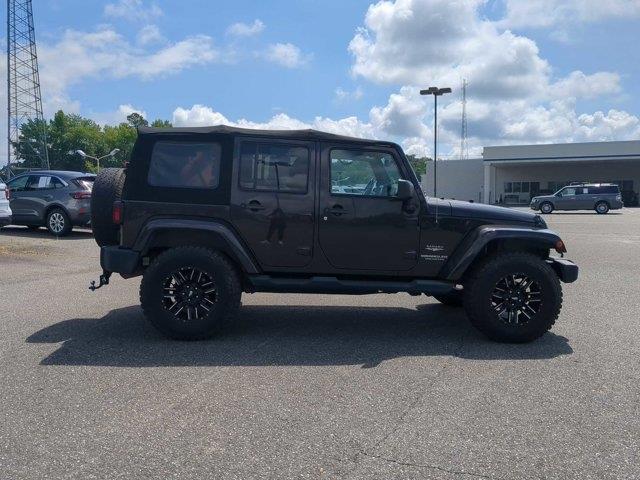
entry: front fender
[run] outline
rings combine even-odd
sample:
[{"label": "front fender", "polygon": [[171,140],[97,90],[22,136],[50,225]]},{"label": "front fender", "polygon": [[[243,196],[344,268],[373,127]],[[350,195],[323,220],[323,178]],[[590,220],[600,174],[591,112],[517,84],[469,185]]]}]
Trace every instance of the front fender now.
[{"label": "front fender", "polygon": [[522,241],[529,245],[545,249],[553,249],[561,240],[557,233],[548,229],[538,229],[526,227],[491,225],[485,225],[478,228],[466,236],[447,261],[440,272],[440,277],[449,280],[459,280],[473,262],[491,242],[498,240],[511,240]]},{"label": "front fender", "polygon": [[188,244],[209,247],[219,249],[235,260],[244,271],[249,274],[258,274],[260,270],[249,251],[240,240],[231,227],[223,222],[202,220],[163,218],[158,218],[149,221],[143,226],[133,246],[133,250],[145,255],[154,247],[171,247]]}]

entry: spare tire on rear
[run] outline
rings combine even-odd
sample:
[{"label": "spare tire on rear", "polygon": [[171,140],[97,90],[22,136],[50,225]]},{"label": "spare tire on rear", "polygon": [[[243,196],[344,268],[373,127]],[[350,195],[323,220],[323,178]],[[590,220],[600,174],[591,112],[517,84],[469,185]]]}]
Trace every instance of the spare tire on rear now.
[{"label": "spare tire on rear", "polygon": [[119,227],[113,224],[112,216],[113,202],[121,200],[125,177],[125,171],[121,168],[104,168],[98,173],[93,186],[91,201],[91,220],[93,232],[95,240],[99,246],[114,245],[119,244]]}]

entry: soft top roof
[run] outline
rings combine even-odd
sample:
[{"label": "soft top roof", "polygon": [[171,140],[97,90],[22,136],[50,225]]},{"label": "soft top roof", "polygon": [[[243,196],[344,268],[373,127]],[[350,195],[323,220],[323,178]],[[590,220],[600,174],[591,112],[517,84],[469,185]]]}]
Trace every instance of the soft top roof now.
[{"label": "soft top roof", "polygon": [[302,140],[331,141],[337,141],[364,144],[365,145],[374,145],[397,146],[392,142],[359,138],[339,135],[311,129],[299,130],[264,130],[233,127],[222,125],[217,126],[201,127],[180,127],[164,128],[138,127],[138,135],[168,134],[226,134],[269,137],[275,137]]}]

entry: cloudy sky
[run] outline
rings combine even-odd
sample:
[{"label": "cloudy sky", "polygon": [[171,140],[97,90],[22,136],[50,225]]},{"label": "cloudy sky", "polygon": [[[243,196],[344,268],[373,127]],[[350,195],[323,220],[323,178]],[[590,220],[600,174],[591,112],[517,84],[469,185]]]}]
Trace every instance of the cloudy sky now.
[{"label": "cloudy sky", "polygon": [[468,79],[468,126],[471,154],[479,154],[484,145],[640,139],[640,0],[402,0],[373,2],[360,0],[232,0],[113,0],[109,1],[63,0],[36,0],[34,10],[45,114],[50,115],[59,108],[94,118],[99,123],[116,123],[135,110],[150,118],[171,119],[175,125],[231,124],[259,128],[313,128],[350,135],[398,140],[410,153],[431,154],[433,101],[419,96],[418,89],[434,85],[452,87],[455,92],[442,100],[440,114],[441,151],[455,156],[459,146],[462,78]]}]

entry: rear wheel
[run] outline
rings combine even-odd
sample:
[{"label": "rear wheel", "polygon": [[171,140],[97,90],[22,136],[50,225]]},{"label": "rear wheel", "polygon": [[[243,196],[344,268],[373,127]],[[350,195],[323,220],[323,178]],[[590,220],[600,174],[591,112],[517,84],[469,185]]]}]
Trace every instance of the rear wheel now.
[{"label": "rear wheel", "polygon": [[609,205],[605,202],[599,202],[595,205],[595,209],[598,214],[607,214],[610,208]]},{"label": "rear wheel", "polygon": [[540,209],[543,214],[551,214],[554,209],[553,205],[549,202],[545,202],[541,204]]},{"label": "rear wheel", "polygon": [[479,330],[492,340],[503,342],[522,343],[534,340],[541,336],[552,327],[559,314],[562,303],[562,290],[557,276],[551,267],[538,256],[524,253],[509,253],[490,257],[476,267],[465,284],[464,306],[471,323]]},{"label": "rear wheel", "polygon": [[171,338],[181,340],[199,340],[208,338],[214,335],[235,316],[240,304],[242,290],[238,273],[233,265],[222,255],[202,247],[178,247],[167,251],[158,256],[144,274],[140,289],[140,297],[142,308],[147,319],[162,333]]},{"label": "rear wheel", "polygon": [[66,236],[71,232],[72,228],[71,222],[69,217],[65,211],[59,208],[54,208],[48,212],[46,219],[46,226],[50,233],[58,237]]}]

